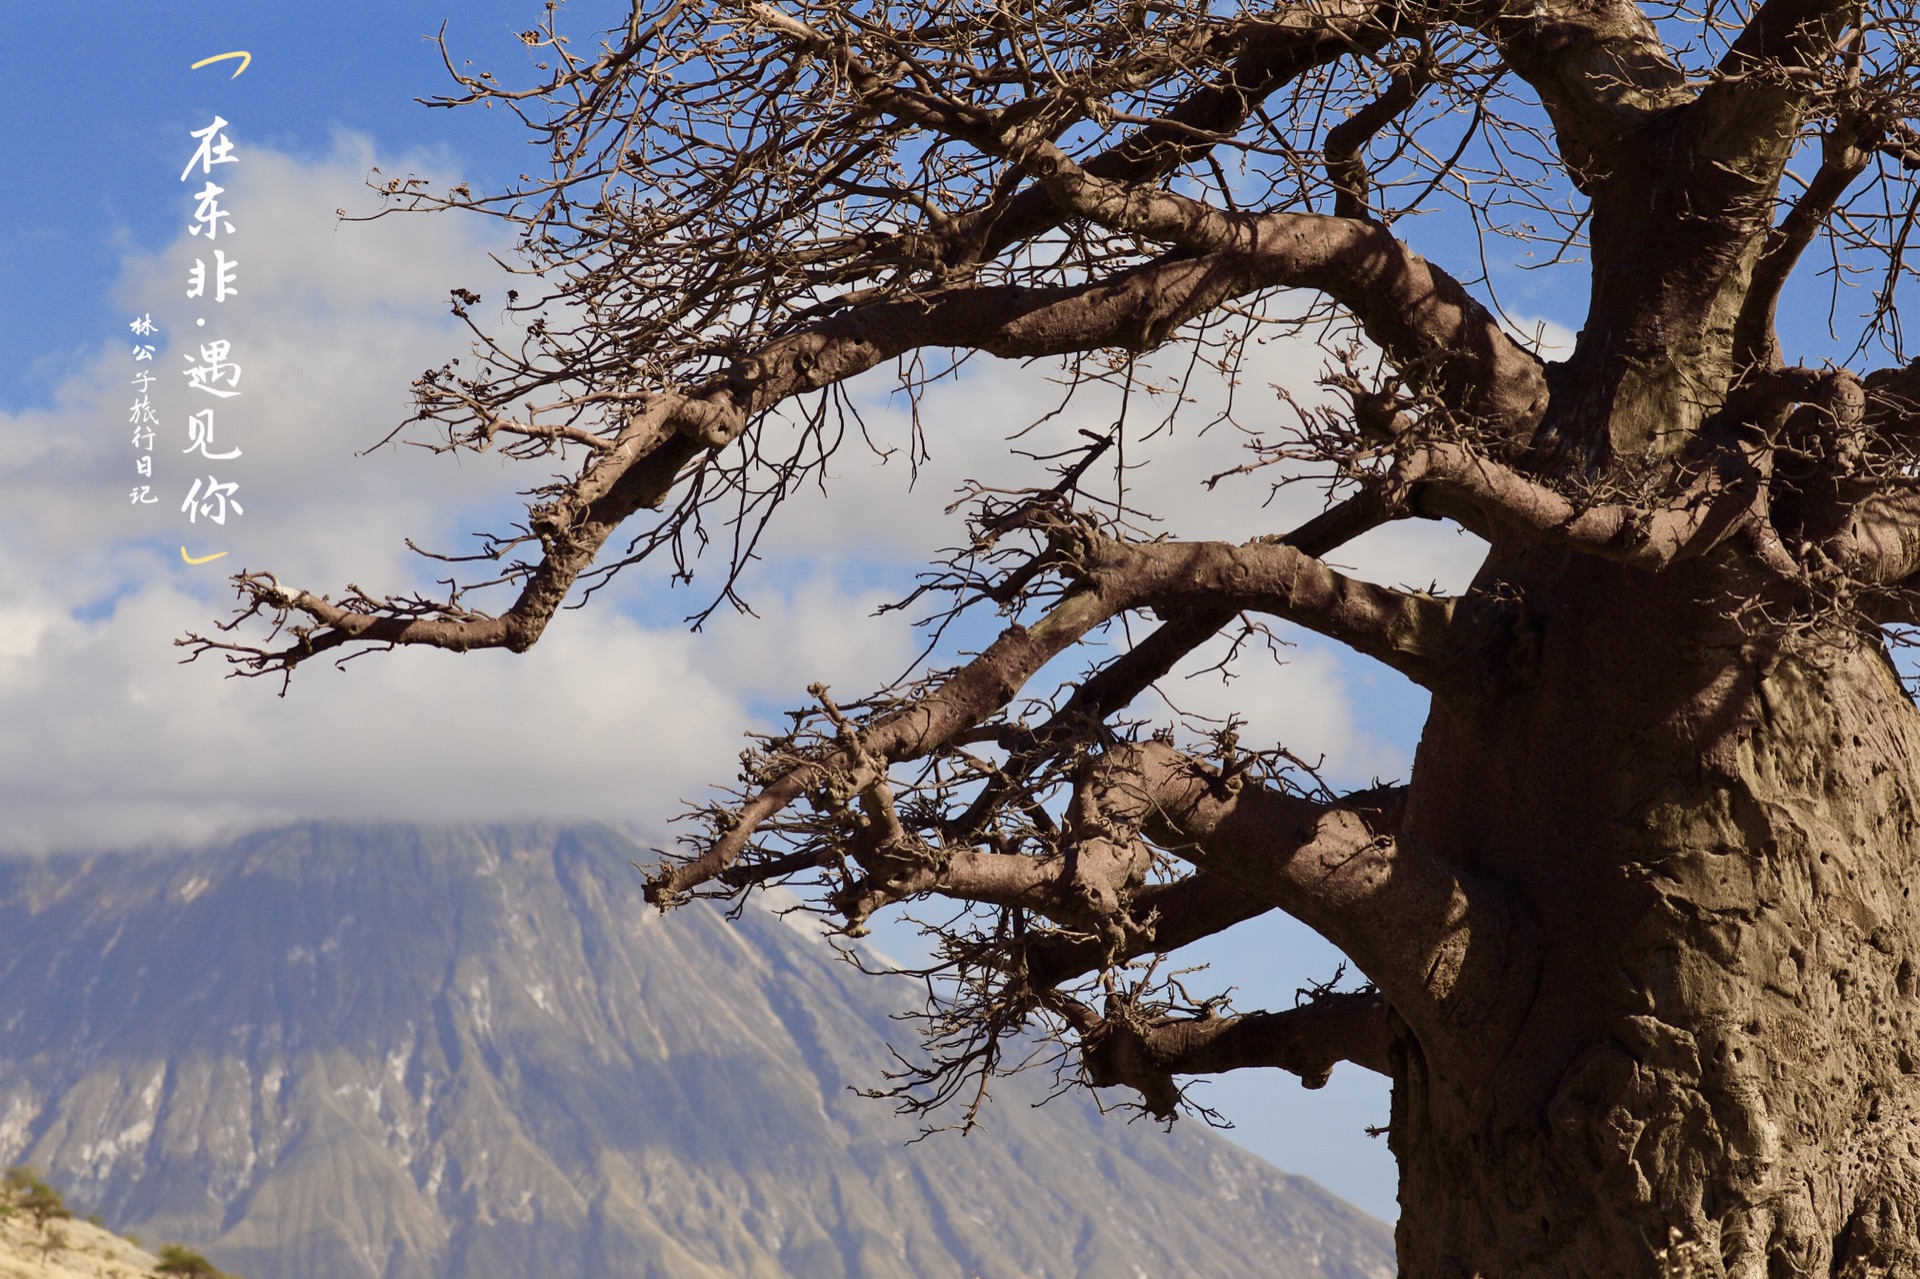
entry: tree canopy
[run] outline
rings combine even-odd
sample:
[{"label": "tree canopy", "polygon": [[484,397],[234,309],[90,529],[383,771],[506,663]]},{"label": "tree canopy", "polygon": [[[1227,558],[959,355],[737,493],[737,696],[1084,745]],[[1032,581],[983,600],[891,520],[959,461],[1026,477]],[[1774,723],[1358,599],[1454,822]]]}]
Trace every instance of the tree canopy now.
[{"label": "tree canopy", "polygon": [[[969,493],[964,546],[913,591],[941,619],[994,613],[999,635],[964,663],[840,700],[826,688],[745,756],[741,782],[649,884],[657,904],[789,882],[851,935],[889,904],[949,898],[924,1066],[899,1082],[911,1106],[973,1097],[1044,1028],[1076,1053],[1089,1083],[1129,1086],[1155,1116],[1177,1111],[1180,1077],[1264,1064],[1319,1082],[1342,1059],[1394,1075],[1400,1095],[1442,1077],[1464,1098],[1541,1022],[1542,990],[1575,988],[1556,950],[1579,917],[1533,869],[1555,850],[1517,846],[1586,819],[1575,770],[1523,785],[1504,766],[1448,772],[1445,753],[1523,723],[1573,726],[1592,701],[1660,699],[1666,652],[1733,654],[1642,730],[1686,735],[1689,769],[1732,758],[1705,728],[1767,704],[1769,672],[1872,654],[1920,615],[1920,363],[1909,362],[1899,316],[1920,200],[1920,24],[1906,0],[1288,0],[1246,7],[1175,0],[1050,0],[1029,4],[815,0],[741,4],[641,3],[596,45],[570,43],[555,14],[521,37],[538,63],[524,87],[446,59],[457,87],[435,105],[507,109],[547,148],[552,167],[495,193],[387,180],[388,209],[477,211],[516,228],[525,283],[493,329],[457,291],[476,349],[421,377],[406,440],[572,468],[533,489],[524,523],[493,536],[448,595],[321,594],[249,571],[229,629],[181,641],[260,675],[387,645],[526,650],[567,602],[648,560],[686,577],[712,538],[725,601],[781,502],[859,433],[850,380],[884,366],[914,395],[976,356],[1057,361],[1067,383],[1134,387],[1146,352],[1189,379],[1234,380],[1253,339],[1284,332],[1326,351],[1323,386],[1232,396],[1252,470],[1327,487],[1325,513],[1294,530],[1268,528],[1252,502],[1242,543],[1178,541],[1081,488],[1117,441],[1094,439],[1045,486]],[[1233,725],[1182,734],[1135,703],[1193,649],[1223,632],[1255,637],[1264,618],[1294,624],[1376,659],[1434,694],[1436,717],[1410,783],[1336,795],[1278,744],[1244,742]],[[1158,957],[1275,908],[1303,920],[1346,952],[1369,984],[1272,1011],[1234,1012],[1169,975]],[[1853,1198],[1802,1231],[1772,1188],[1767,1232],[1695,1187],[1652,1195],[1664,1220],[1715,1236],[1730,1273],[1764,1256],[1888,1257]],[[1357,581],[1326,558],[1366,531],[1402,519],[1451,520],[1490,543],[1489,567],[1458,597]],[[1501,314],[1495,285],[1512,262],[1554,263],[1588,290],[1587,317],[1571,355],[1551,362]],[[1825,308],[1836,339],[1819,364],[1792,364],[1776,330],[1782,303]],[[1531,1107],[1545,1116],[1592,1037],[1570,1002]],[[1563,679],[1556,618],[1621,643]],[[1403,1257],[1490,1257],[1457,1220]],[[1127,618],[1154,629],[1082,666],[1081,645]],[[1661,860],[1608,847],[1607,873]],[[1471,781],[1423,798],[1421,772]],[[1873,746],[1906,770],[1898,732]],[[1617,817],[1650,812],[1653,781]],[[1422,235],[1463,260],[1422,257]]]}]

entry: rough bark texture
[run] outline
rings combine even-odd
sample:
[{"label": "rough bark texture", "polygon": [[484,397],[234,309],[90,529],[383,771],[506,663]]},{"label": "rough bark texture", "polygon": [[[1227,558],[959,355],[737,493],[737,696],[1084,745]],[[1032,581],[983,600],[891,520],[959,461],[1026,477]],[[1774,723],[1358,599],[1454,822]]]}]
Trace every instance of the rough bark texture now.
[{"label": "rough bark texture", "polygon": [[1796,652],[1757,647],[1697,574],[1658,577],[1557,552],[1496,553],[1481,576],[1523,592],[1530,629],[1493,656],[1484,699],[1439,699],[1423,736],[1408,802],[1408,829],[1475,873],[1512,886],[1530,916],[1540,953],[1538,992],[1511,1042],[1491,1049],[1472,1078],[1436,1068],[1412,1038],[1399,1040],[1392,1141],[1405,1173],[1399,1234],[1407,1274],[1641,1274],[1673,1230],[1723,1259],[1728,1275],[1896,1276],[1920,1273],[1920,1080],[1915,1074],[1920,915],[1914,908],[1920,721],[1876,642],[1830,634]]}]

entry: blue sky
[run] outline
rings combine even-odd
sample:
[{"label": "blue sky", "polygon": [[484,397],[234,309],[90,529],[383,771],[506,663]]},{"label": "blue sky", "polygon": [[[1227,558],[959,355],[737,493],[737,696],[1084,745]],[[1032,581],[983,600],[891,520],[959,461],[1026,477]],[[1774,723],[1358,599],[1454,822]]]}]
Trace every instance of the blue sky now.
[{"label": "blue sky", "polygon": [[[0,280],[0,543],[14,553],[0,563],[0,793],[18,847],[165,843],[292,817],[603,817],[663,838],[664,819],[730,773],[740,734],[794,701],[814,678],[857,689],[897,672],[914,650],[901,622],[867,615],[956,531],[937,514],[962,477],[1019,479],[990,423],[1021,426],[1048,394],[1043,372],[982,368],[926,406],[936,465],[910,490],[903,468],[851,453],[836,464],[836,497],[797,500],[748,587],[760,619],[722,616],[697,637],[676,623],[698,600],[638,575],[593,609],[565,616],[530,655],[406,653],[303,674],[283,701],[268,687],[177,664],[171,639],[224,613],[228,565],[271,569],[315,590],[402,588],[424,580],[403,538],[447,548],[506,508],[530,477],[489,457],[450,462],[392,449],[360,456],[407,412],[407,379],[465,348],[445,313],[451,286],[488,287],[498,230],[460,220],[408,218],[338,225],[333,208],[371,209],[366,170],[424,171],[484,188],[538,160],[503,112],[429,110],[413,102],[445,87],[432,34],[443,22],[457,54],[509,81],[530,59],[513,34],[540,17],[527,0],[288,4],[211,2],[43,5],[11,22],[0,151],[12,180]],[[126,506],[126,324],[130,310],[186,324],[177,293],[197,245],[182,233],[191,202],[179,176],[196,130],[220,114],[242,158],[230,182],[247,287],[226,317],[250,368],[246,409],[231,419],[250,511],[219,531],[232,559],[210,569],[182,565],[176,543],[214,531]],[[1336,781],[1405,776],[1425,703],[1407,683],[1361,660],[1298,636],[1288,664],[1249,671],[1231,689],[1201,678],[1175,685],[1181,704],[1208,714],[1251,709],[1250,730],[1327,760]],[[1391,1158],[1361,1127],[1386,1121],[1384,1083],[1345,1067],[1322,1095],[1267,1072],[1227,1077],[1202,1095],[1242,1124],[1238,1137],[1283,1167],[1312,1174],[1377,1214],[1393,1214]],[[1263,483],[1209,496],[1197,481],[1238,459],[1229,441],[1185,433],[1140,446],[1159,507],[1187,535],[1244,537],[1313,513],[1305,493],[1262,511]],[[1247,1006],[1290,1002],[1294,988],[1330,975],[1338,956],[1299,927],[1263,925],[1216,940],[1209,954]],[[1478,555],[1471,540],[1434,525],[1403,525],[1342,551],[1341,561],[1384,580],[1462,586]],[[1578,270],[1532,274],[1495,264],[1510,310],[1571,329],[1581,312]],[[1412,227],[1424,252],[1466,274],[1477,259],[1458,222],[1436,217]],[[1310,388],[1319,357],[1278,346],[1261,354],[1250,377]],[[1825,350],[1817,287],[1787,311],[1794,354]],[[1090,396],[1053,427],[1060,436],[1111,422],[1113,408]],[[623,5],[573,2],[568,28],[583,35]],[[192,61],[242,48],[253,60],[236,80],[230,62],[191,72]],[[904,414],[874,392],[878,427],[903,432]]]},{"label": "blue sky", "polygon": [[[518,160],[505,121],[480,112],[429,111],[412,100],[439,92],[444,80],[436,47],[422,38],[446,25],[450,42],[505,74],[528,61],[514,35],[539,9],[521,0],[463,0],[457,5],[397,0],[332,0],[322,6],[231,1],[111,3],[79,1],[9,14],[9,73],[1,90],[9,118],[0,145],[13,192],[0,264],[0,290],[14,302],[0,313],[0,408],[47,404],[79,353],[90,352],[120,316],[113,293],[126,252],[159,249],[175,235],[181,138],[219,112],[249,141],[299,156],[325,155],[339,129],[376,137],[390,153],[426,148],[481,181],[507,173]],[[193,61],[238,48],[254,54],[246,71],[234,79],[232,61],[190,72]],[[570,5],[582,17],[610,9],[609,4]]]},{"label": "blue sky", "polygon": [[[192,203],[180,176],[195,129],[222,115],[241,161],[225,171],[244,288],[226,314],[255,395],[231,430],[248,453],[234,464],[252,509],[222,531],[234,562],[290,573],[319,590],[354,581],[389,589],[418,579],[399,546],[406,535],[447,546],[500,510],[526,478],[483,458],[450,465],[393,450],[356,457],[404,414],[407,378],[465,347],[444,316],[448,287],[485,287],[493,229],[435,219],[336,225],[334,207],[372,208],[361,183],[370,165],[491,183],[536,159],[501,113],[429,110],[414,103],[445,84],[434,45],[444,8],[408,2],[295,6],[216,2],[50,6],[15,24],[0,146],[15,182],[0,262],[0,442],[0,542],[18,553],[0,572],[0,783],[19,847],[170,843],[275,820],[347,811],[382,817],[596,816],[658,834],[682,800],[729,776],[740,733],[794,700],[814,677],[854,688],[895,672],[913,652],[910,634],[864,616],[952,533],[928,518],[963,474],[993,465],[998,437],[934,444],[948,466],[909,492],[902,470],[850,457],[841,478],[861,502],[800,504],[753,586],[758,619],[722,617],[697,638],[678,625],[693,596],[636,580],[601,607],[567,616],[529,656],[406,654],[302,676],[283,702],[271,688],[176,664],[171,638],[225,613],[224,564],[195,570],[179,563],[180,517],[126,509],[123,378],[129,311],[186,322],[176,295],[194,247],[181,232]],[[1283,1167],[1312,1174],[1381,1216],[1393,1214],[1391,1158],[1362,1128],[1386,1119],[1384,1082],[1346,1069],[1319,1095],[1269,1071],[1210,1084],[1203,1096],[1241,1123],[1236,1136]],[[1263,690],[1297,745],[1323,751],[1356,780],[1405,771],[1421,703],[1400,680],[1309,642],[1289,667],[1255,675],[1231,690],[1198,680],[1180,698],[1217,711]],[[1301,928],[1221,938],[1211,956],[1248,1005],[1291,1000],[1294,987],[1330,975],[1338,956]],[[536,5],[462,0],[446,29],[459,54],[510,79],[529,59],[513,33],[538,17]],[[1038,374],[1001,377],[933,406],[932,421],[1019,416],[1046,392]],[[898,532],[891,559],[856,564],[845,548],[871,533],[851,512],[861,508]],[[231,61],[191,72],[192,61],[243,48],[253,60],[237,79]],[[1207,459],[1181,455],[1173,468],[1193,490]],[[575,32],[615,6],[572,3]],[[561,760],[514,743],[567,740]]]},{"label": "blue sky", "polygon": [[[342,3],[321,8],[217,2],[61,6],[37,15],[13,38],[21,55],[3,91],[13,124],[0,139],[16,191],[0,258],[0,287],[15,303],[0,314],[0,408],[24,424],[37,413],[61,420],[99,410],[82,403],[89,394],[110,399],[108,367],[130,315],[149,311],[164,321],[160,354],[172,358],[187,321],[176,283],[190,256],[181,233],[190,193],[178,176],[193,130],[220,114],[244,157],[271,152],[274,163],[329,176],[328,198],[361,213],[376,206],[356,180],[376,161],[392,172],[424,167],[486,186],[538,159],[502,112],[428,110],[414,102],[445,87],[437,48],[424,37],[442,28],[443,5]],[[387,311],[406,310],[428,328],[447,286],[485,283],[489,229],[440,219],[428,227],[329,225],[317,193],[299,210],[313,249],[363,263],[375,260],[372,245],[415,234],[454,256],[434,285],[367,301]],[[1389,674],[1322,654],[1338,664],[1352,733],[1370,744],[1357,762],[1332,765],[1355,781],[1410,757],[1422,701]],[[253,373],[258,412],[320,412],[342,444],[364,449],[405,413],[404,384],[420,363],[374,375],[363,361],[361,391],[382,407],[345,412],[301,381],[298,406],[272,400],[271,370]],[[162,559],[182,530],[161,520],[130,528],[125,513],[112,513],[106,542],[89,548],[106,560],[72,611],[83,622],[107,620],[156,564],[135,564],[105,549],[136,547]],[[273,440],[262,440],[239,468],[255,501],[254,513],[222,531],[238,556],[267,552],[258,539],[286,533],[301,487],[289,448],[276,467]],[[511,80],[530,58],[513,34],[538,16],[524,0],[460,4],[445,28],[455,53]],[[479,484],[430,512],[445,547],[509,506],[515,484]],[[908,553],[878,564],[827,555],[829,539],[814,543],[806,577],[828,576],[856,595],[917,561]],[[621,614],[650,624],[671,622],[699,603],[694,593],[633,589],[613,602]],[[265,295],[262,276],[223,312],[238,325],[290,322],[303,300]],[[87,481],[101,479],[89,501],[107,502],[128,459],[99,447],[110,427],[97,439],[58,432],[67,451],[89,444]],[[235,254],[293,253],[291,233],[251,211]],[[265,162],[223,171],[244,211]],[[585,33],[619,5],[577,2],[567,7],[574,30]],[[214,574],[170,571],[180,589],[212,604]],[[193,61],[240,48],[253,60],[237,78],[230,61],[191,71]],[[759,574],[763,588],[787,593],[796,575],[791,565]],[[764,688],[747,701],[767,713],[787,692]],[[459,352],[458,338],[420,351],[429,359]],[[285,288],[312,292],[316,281],[284,272]],[[1421,581],[1431,565],[1415,555],[1403,579]],[[357,487],[375,473],[372,465],[347,470]],[[429,255],[414,253],[407,263],[422,270]],[[85,92],[75,70],[84,50]],[[46,428],[29,432],[45,448]]]}]

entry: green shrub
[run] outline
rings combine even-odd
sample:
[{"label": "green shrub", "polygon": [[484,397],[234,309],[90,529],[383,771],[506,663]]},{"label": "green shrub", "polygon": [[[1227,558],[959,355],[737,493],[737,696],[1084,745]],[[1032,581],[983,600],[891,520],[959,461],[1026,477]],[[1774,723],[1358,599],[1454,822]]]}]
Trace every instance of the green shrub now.
[{"label": "green shrub", "polygon": [[10,1195],[12,1206],[25,1211],[34,1217],[37,1228],[44,1230],[50,1220],[69,1219],[74,1215],[66,1206],[60,1193],[45,1182],[29,1166],[17,1165],[8,1169],[0,1180],[0,1184]]},{"label": "green shrub", "polygon": [[155,1275],[180,1276],[189,1279],[237,1279],[221,1272],[203,1256],[179,1244],[170,1244],[162,1247],[159,1253],[160,1260],[154,1271]]}]

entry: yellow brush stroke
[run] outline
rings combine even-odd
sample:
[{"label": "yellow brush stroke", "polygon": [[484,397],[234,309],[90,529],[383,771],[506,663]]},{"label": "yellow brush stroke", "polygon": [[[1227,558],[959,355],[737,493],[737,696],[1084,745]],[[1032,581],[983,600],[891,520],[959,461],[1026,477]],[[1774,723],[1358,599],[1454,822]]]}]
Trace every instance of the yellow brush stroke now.
[{"label": "yellow brush stroke", "polygon": [[206,58],[192,64],[190,68],[196,70],[213,63],[235,58],[241,59],[239,67],[235,69],[230,78],[236,78],[250,65],[251,55],[248,51],[234,51]]},{"label": "yellow brush stroke", "polygon": [[198,565],[210,562],[228,554],[230,552],[223,551],[196,558],[189,555],[183,545],[180,549],[181,556],[184,562],[189,565]]}]

